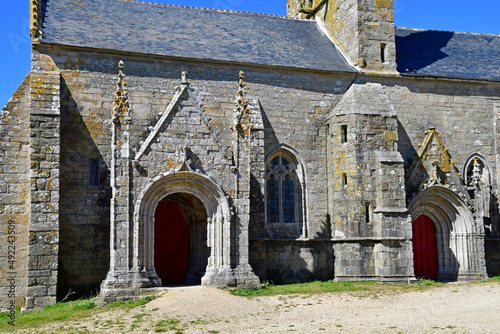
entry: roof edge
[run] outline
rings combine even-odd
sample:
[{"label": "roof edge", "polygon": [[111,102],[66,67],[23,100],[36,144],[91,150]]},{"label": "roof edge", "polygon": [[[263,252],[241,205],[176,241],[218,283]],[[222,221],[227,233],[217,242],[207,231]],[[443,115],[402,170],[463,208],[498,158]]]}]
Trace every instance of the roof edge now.
[{"label": "roof edge", "polygon": [[438,32],[449,33],[465,35],[480,36],[491,36],[500,37],[500,34],[477,33],[460,32],[443,30],[427,29],[414,28],[402,27],[395,27],[396,31],[398,29],[411,31],[420,32],[425,32],[423,31],[430,32]]},{"label": "roof edge", "polygon": [[411,72],[399,72],[400,77],[404,78],[423,79],[429,79],[449,81],[470,82],[481,83],[496,84],[500,84],[500,79],[497,80],[493,79],[478,78],[466,77],[459,77],[447,76],[428,74],[415,75],[415,73]]},{"label": "roof edge", "polygon": [[221,9],[211,8],[197,7],[177,5],[163,4],[143,1],[135,0],[116,0],[116,1],[146,5],[158,6],[165,7],[182,8],[186,9],[210,11],[221,12],[239,14],[243,14],[252,15],[272,17],[300,21],[315,21],[312,19],[305,19],[285,16],[270,14],[241,11],[237,11]]},{"label": "roof edge", "polygon": [[197,61],[202,63],[225,64],[247,66],[273,69],[271,68],[289,70],[289,69],[300,71],[308,72],[331,73],[340,73],[350,75],[354,75],[358,73],[355,70],[351,71],[328,70],[303,67],[294,67],[279,65],[274,65],[255,63],[224,60],[210,59],[202,58],[180,57],[157,54],[136,52],[113,49],[84,47],[66,44],[59,44],[49,43],[41,41],[37,46],[41,46],[52,47],[50,46],[64,47],[77,50],[87,50],[91,52],[100,52],[130,55],[134,57],[145,57],[143,56],[166,59],[185,61]]},{"label": "roof edge", "polygon": [[327,29],[324,24],[320,19],[317,19],[313,21],[315,21],[321,33],[323,33],[334,46],[340,56],[347,66],[354,70],[356,73],[360,73],[361,69],[353,64],[341,49],[338,45],[337,42],[334,37],[329,34]]}]

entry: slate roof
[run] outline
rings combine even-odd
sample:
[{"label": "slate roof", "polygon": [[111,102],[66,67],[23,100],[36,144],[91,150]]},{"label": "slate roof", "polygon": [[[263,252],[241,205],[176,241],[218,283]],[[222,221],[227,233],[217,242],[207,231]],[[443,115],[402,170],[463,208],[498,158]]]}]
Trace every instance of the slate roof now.
[{"label": "slate roof", "polygon": [[425,76],[467,79],[476,79],[494,81],[500,81],[500,35],[489,35],[458,33],[441,31],[419,30],[403,28],[396,28],[396,54],[397,70],[404,76]]},{"label": "slate roof", "polygon": [[335,46],[320,30],[316,22],[309,20],[299,20],[267,15],[211,10],[143,3],[125,0],[44,0],[42,4],[43,18],[43,38],[40,42],[45,43],[121,51],[173,57],[268,65],[329,71],[356,72],[348,65]]}]

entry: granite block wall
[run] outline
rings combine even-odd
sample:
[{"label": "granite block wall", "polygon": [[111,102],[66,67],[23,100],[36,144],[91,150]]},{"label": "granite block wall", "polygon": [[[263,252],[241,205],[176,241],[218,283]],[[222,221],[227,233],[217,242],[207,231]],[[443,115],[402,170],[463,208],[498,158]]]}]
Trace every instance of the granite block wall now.
[{"label": "granite block wall", "polygon": [[[118,61],[124,60],[131,117],[129,142],[133,154],[137,151],[173,97],[181,81],[181,71],[187,71],[190,87],[213,132],[208,130],[190,98],[185,95],[160,135],[161,142],[153,144],[133,173],[131,201],[135,200],[149,180],[176,167],[181,146],[190,145],[190,158],[194,169],[207,174],[232,198],[236,198],[234,177],[223,151],[230,157],[234,151],[232,126],[239,71],[244,71],[248,99],[252,101],[252,111],[262,123],[250,133],[250,200],[239,202],[242,213],[249,215],[250,264],[262,281],[291,282],[318,279],[378,279],[395,280],[412,277],[411,219],[404,210],[407,204],[403,186],[426,131],[431,127],[439,131],[458,172],[462,174],[470,156],[479,152],[491,170],[492,201],[486,250],[488,273],[499,273],[498,172],[498,84],[493,83],[427,79],[367,77],[351,75],[248,66],[237,66],[108,53],[90,52],[68,48],[58,52],[40,47],[40,52],[48,54],[35,61],[31,83],[26,80],[0,115],[0,132],[8,139],[0,145],[0,185],[2,227],[11,219],[19,223],[19,268],[28,268],[33,275],[26,275],[26,269],[19,269],[18,303],[23,303],[27,283],[32,289],[30,306],[37,307],[63,297],[70,289],[82,295],[97,289],[109,269],[110,247],[110,219],[111,113],[116,86]],[[281,144],[293,149],[304,170],[306,232],[301,241],[293,238],[274,240],[266,230],[265,191],[266,157]],[[359,97],[367,91],[356,92],[355,86],[366,86],[367,82],[376,85],[358,104],[359,110],[351,113],[346,99]],[[28,207],[32,214],[32,235],[28,238]],[[380,107],[376,113],[364,112],[363,107]],[[49,91],[39,92],[38,78]],[[31,264],[21,262],[28,256],[29,239]],[[48,254],[55,256],[48,263],[43,258]],[[48,96],[60,109],[47,102]],[[0,255],[4,267],[6,254]]]},{"label": "granite block wall", "polygon": [[[244,70],[248,100],[255,100],[254,112],[262,119],[263,127],[256,135],[258,150],[252,151],[253,177],[250,181],[254,188],[258,183],[261,189],[252,193],[252,203],[262,203],[250,207],[251,220],[249,228],[250,239],[265,237],[265,216],[263,210],[264,193],[261,176],[265,174],[264,160],[267,154],[279,145],[286,144],[297,151],[306,171],[308,232],[310,238],[328,238],[329,233],[325,174],[326,166],[324,151],[326,132],[323,121],[352,79],[351,75],[328,75],[247,67],[231,67],[213,64],[200,64],[151,58],[145,59],[65,50],[64,55],[52,54],[54,61],[61,70],[62,84],[62,169],[64,173],[61,184],[61,235],[65,235],[60,244],[60,289],[83,291],[97,284],[106,272],[104,259],[108,258],[107,249],[102,247],[110,236],[106,232],[109,221],[109,202],[110,128],[111,108],[117,74],[117,63],[123,58],[132,120],[130,127],[132,151],[137,151],[174,95],[181,80],[181,70],[188,72],[189,84],[210,125],[228,156],[233,153],[231,128],[239,71]],[[154,143],[141,162],[141,168],[134,170],[133,200],[148,180],[175,167],[180,146],[188,144],[193,167],[211,176],[232,198],[234,184],[232,175],[223,155],[197,113],[192,101],[185,96],[161,135],[161,145]],[[89,159],[101,159],[99,186],[89,186]],[[93,236],[92,242],[79,238],[83,234]],[[85,258],[95,258],[100,260],[90,264]]]},{"label": "granite block wall", "polygon": [[[24,80],[7,104],[0,112],[0,229],[0,309],[5,310],[10,306],[10,302],[14,301],[16,306],[24,305],[26,293],[26,284],[29,216],[29,191],[30,187],[29,176],[30,158],[29,139],[29,106],[28,102],[29,90],[29,75]],[[14,277],[13,285],[9,280]],[[11,286],[15,289],[12,292]]]}]

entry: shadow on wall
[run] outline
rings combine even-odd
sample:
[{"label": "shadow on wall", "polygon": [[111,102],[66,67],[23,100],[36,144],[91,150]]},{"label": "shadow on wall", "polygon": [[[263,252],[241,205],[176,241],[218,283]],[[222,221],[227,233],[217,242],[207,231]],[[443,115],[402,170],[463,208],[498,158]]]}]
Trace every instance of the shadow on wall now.
[{"label": "shadow on wall", "polygon": [[267,238],[265,218],[266,219],[265,211],[266,207],[265,202],[265,178],[266,172],[265,159],[266,155],[272,148],[278,146],[279,142],[270,121],[261,104],[259,102],[259,111],[261,114],[264,130],[264,154],[259,154],[259,156],[252,156],[252,158],[258,160],[251,162],[254,168],[252,168],[250,178],[251,195],[250,198],[250,224],[249,228],[250,238]]},{"label": "shadow on wall", "polygon": [[[67,83],[62,77],[61,82],[61,142],[60,217],[60,231],[59,268],[57,290],[58,301],[72,293],[70,300],[96,293],[109,268],[110,248],[110,207],[111,189],[109,185],[109,169],[105,164],[88,128],[90,120],[86,123],[81,114],[77,103],[73,97]],[[90,159],[98,160],[97,175],[90,176]]]},{"label": "shadow on wall", "polygon": [[[251,264],[256,273],[262,281],[267,281],[278,284],[287,284],[307,282],[318,280],[327,280],[333,278],[330,272],[331,268],[328,264],[332,261],[329,257],[328,247],[328,242],[312,242],[308,243],[288,241],[255,241],[251,243],[253,251],[251,253]],[[252,258],[260,254],[260,258]]]},{"label": "shadow on wall", "polygon": [[417,72],[438,61],[449,56],[442,51],[454,35],[452,32],[434,31],[416,31],[403,29],[399,29],[396,38],[396,55],[397,69],[400,73]]},{"label": "shadow on wall", "polygon": [[[264,127],[264,155],[258,157],[258,168],[254,168],[251,175],[250,224],[250,264],[262,282],[267,280],[277,284],[305,282],[316,280],[325,280],[333,278],[333,259],[332,248],[329,242],[331,232],[329,216],[322,223],[323,227],[316,237],[323,237],[328,240],[310,242],[296,241],[291,238],[286,237],[284,231],[277,229],[270,231],[266,225],[265,180],[266,171],[265,160],[267,155],[275,148],[281,144],[263,107],[259,106]],[[294,231],[299,235],[303,231]]]},{"label": "shadow on wall", "polygon": [[498,197],[492,193],[490,204],[490,218],[483,218],[485,227],[485,255],[487,274],[491,277],[500,275],[500,219],[499,204]]},{"label": "shadow on wall", "polygon": [[414,160],[418,159],[418,155],[416,151],[406,130],[398,118],[397,122],[398,128],[398,144],[397,142],[399,152],[402,156],[404,160],[405,180],[407,180],[409,176],[410,168]]}]

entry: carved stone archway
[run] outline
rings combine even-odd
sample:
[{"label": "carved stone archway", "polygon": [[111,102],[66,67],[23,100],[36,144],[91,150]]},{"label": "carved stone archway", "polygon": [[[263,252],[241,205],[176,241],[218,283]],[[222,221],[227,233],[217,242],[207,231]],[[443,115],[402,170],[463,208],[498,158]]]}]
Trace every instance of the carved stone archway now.
[{"label": "carved stone archway", "polygon": [[134,231],[134,267],[151,274],[149,278],[154,280],[156,275],[154,267],[154,234],[155,212],[159,201],[171,195],[181,193],[190,194],[202,202],[207,212],[207,246],[211,249],[206,273],[202,280],[202,285],[209,285],[220,286],[236,284],[232,269],[235,249],[232,245],[233,233],[231,205],[222,189],[206,176],[188,171],[181,171],[162,175],[152,180],[141,194],[136,203],[134,219],[136,227]]},{"label": "carved stone archway", "polygon": [[484,249],[484,229],[482,224],[478,224],[468,206],[456,193],[444,186],[436,185],[421,191],[410,204],[409,211],[413,220],[422,215],[429,217],[435,223],[438,258],[438,280],[447,281],[471,281],[486,277]]}]

